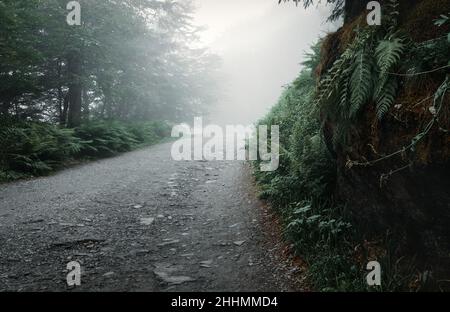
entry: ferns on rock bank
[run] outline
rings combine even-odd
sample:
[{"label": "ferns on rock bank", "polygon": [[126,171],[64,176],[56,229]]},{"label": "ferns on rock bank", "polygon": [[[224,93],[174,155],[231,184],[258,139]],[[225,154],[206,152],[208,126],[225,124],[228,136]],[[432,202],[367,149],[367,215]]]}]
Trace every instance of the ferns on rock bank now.
[{"label": "ferns on rock bank", "polygon": [[401,38],[386,39],[379,41],[375,38],[379,35],[369,27],[359,31],[354,41],[334,64],[327,75],[321,80],[317,95],[317,103],[327,111],[334,113],[342,120],[353,120],[365,105],[372,100],[376,103],[378,116],[380,120],[395,100],[397,88],[392,86],[397,85],[398,77],[391,77],[391,71],[397,67],[401,57],[406,50],[406,46]]},{"label": "ferns on rock bank", "polygon": [[[398,13],[396,0],[389,0],[390,13],[384,19],[382,27],[373,27],[369,26],[357,29],[355,38],[333,64],[326,74],[322,76],[316,92],[315,103],[330,120],[335,120],[340,133],[334,139],[343,142],[350,126],[368,104],[373,104],[377,115],[380,120],[387,114],[395,102],[399,89],[406,83],[417,80],[417,76],[426,73],[447,64],[450,47],[449,41],[445,38],[439,38],[419,44],[411,41],[405,34],[398,30]],[[449,19],[444,16],[435,23],[440,26]]]},{"label": "ferns on rock bank", "polygon": [[[336,201],[333,190],[343,181],[337,172],[337,165],[327,148],[332,138],[340,147],[345,147],[349,128],[356,123],[368,105],[373,105],[379,119],[384,118],[398,98],[397,94],[421,74],[434,72],[448,64],[449,46],[446,37],[419,44],[413,42],[397,30],[396,15],[394,11],[382,28],[372,27],[356,29],[356,37],[316,85],[311,77],[318,55],[310,54],[305,69],[296,81],[286,89],[278,103],[262,123],[268,125],[280,125],[281,135],[280,140],[280,169],[275,172],[255,172],[263,194],[281,214],[285,223],[285,233],[302,257],[309,265],[309,274],[316,289],[325,290],[364,290],[366,286],[362,281],[365,267],[360,267],[360,263],[355,263],[355,247],[365,236],[359,230],[357,222],[350,224],[352,219],[346,214],[347,210]],[[433,118],[410,143],[396,152],[385,156],[385,150],[377,154],[378,158],[360,163],[353,162],[348,158],[347,169],[357,165],[369,166],[394,157],[406,155],[406,151],[413,151],[423,138],[439,125],[446,107],[450,85],[450,75],[435,93],[433,106],[429,108]],[[410,272],[389,272],[385,278],[390,280],[386,289],[409,289]],[[398,263],[388,251],[385,256],[380,256],[387,263]],[[406,166],[390,171],[390,176],[410,166]],[[359,123],[361,133],[367,133],[363,127],[368,123]],[[327,123],[322,132],[320,124],[324,119]],[[387,147],[397,148],[397,141]],[[443,77],[439,76],[433,77],[433,82]],[[345,153],[336,149],[340,157]],[[394,8],[396,1],[390,0]],[[322,114],[319,119],[318,109]],[[355,181],[366,183],[361,179]]]}]

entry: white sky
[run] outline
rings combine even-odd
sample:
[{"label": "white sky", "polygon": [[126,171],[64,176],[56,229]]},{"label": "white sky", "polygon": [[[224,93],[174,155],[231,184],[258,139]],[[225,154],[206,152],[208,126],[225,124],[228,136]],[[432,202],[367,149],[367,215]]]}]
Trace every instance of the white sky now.
[{"label": "white sky", "polygon": [[286,3],[279,5],[277,0],[195,0],[198,10],[194,16],[196,25],[206,26],[207,30],[202,35],[202,41],[223,58],[223,70],[226,78],[222,85],[224,94],[212,118],[214,122],[232,124],[248,124],[254,122],[268,112],[271,106],[275,104],[282,91],[282,86],[288,84],[297,77],[304,52],[309,51],[309,46],[328,31],[334,30],[337,26],[325,23],[329,12],[327,7],[323,5],[318,8],[312,7],[305,11],[302,6],[296,7],[294,3]]}]

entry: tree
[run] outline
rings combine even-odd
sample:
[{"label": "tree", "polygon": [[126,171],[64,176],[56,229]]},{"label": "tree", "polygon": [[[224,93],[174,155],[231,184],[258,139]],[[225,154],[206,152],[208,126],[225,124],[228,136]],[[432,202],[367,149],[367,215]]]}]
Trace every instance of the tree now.
[{"label": "tree", "polygon": [[0,88],[0,113],[17,117],[55,122],[74,128],[90,118],[133,120],[163,119],[180,120],[193,115],[199,108],[210,105],[213,100],[213,82],[212,76],[217,60],[206,50],[197,47],[198,29],[192,25],[193,6],[190,1],[168,0],[164,1],[152,0],[145,1],[133,0],[118,1],[108,0],[98,1],[80,0],[82,10],[80,26],[69,26],[66,22],[66,17],[69,12],[66,8],[67,0],[44,0],[16,1],[9,0],[0,2],[1,9],[0,33],[3,39],[0,45],[0,77],[2,81]]}]

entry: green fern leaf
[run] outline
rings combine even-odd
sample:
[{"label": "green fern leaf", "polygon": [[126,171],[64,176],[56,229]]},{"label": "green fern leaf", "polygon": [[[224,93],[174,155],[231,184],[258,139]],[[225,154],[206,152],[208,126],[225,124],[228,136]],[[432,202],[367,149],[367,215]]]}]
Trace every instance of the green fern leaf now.
[{"label": "green fern leaf", "polygon": [[405,50],[405,46],[400,38],[396,38],[392,40],[384,40],[380,41],[375,51],[376,58],[377,60],[377,64],[380,69],[382,75],[383,74],[388,73],[399,61]]},{"label": "green fern leaf", "polygon": [[358,52],[355,61],[352,76],[351,74],[350,84],[351,98],[350,100],[351,104],[349,108],[348,114],[348,118],[354,117],[359,111],[363,105],[367,103],[371,96],[373,92],[373,85],[372,68],[371,64],[370,55],[363,50]]},{"label": "green fern leaf", "polygon": [[378,93],[377,104],[377,115],[380,121],[389,110],[393,104],[395,100],[398,87],[398,82],[396,78],[391,78],[386,81]]}]

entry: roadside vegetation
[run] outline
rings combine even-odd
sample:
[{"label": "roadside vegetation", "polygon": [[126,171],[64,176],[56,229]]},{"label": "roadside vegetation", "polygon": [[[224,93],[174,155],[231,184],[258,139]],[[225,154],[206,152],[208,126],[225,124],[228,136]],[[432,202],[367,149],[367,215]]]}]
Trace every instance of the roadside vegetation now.
[{"label": "roadside vegetation", "polygon": [[0,181],[8,181],[26,177],[47,174],[75,161],[108,156],[131,150],[142,145],[155,143],[168,135],[168,124],[189,119],[212,106],[215,98],[215,76],[219,59],[198,43],[198,28],[192,24],[193,3],[188,1],[144,1],[80,0],[80,25],[68,23],[68,0],[5,0],[0,2],[0,113]]},{"label": "roadside vegetation", "polygon": [[2,119],[0,126],[0,182],[3,182],[49,174],[68,165],[83,161],[113,156],[119,153],[127,152],[140,147],[157,143],[170,136],[170,126],[165,122],[153,122],[129,123],[114,121],[94,121],[84,124],[77,128],[69,129],[43,122],[22,122]]},{"label": "roadside vegetation", "polygon": [[364,288],[361,269],[352,262],[354,228],[347,217],[345,206],[334,199],[333,191],[336,180],[336,164],[325,143],[321,128],[317,107],[313,105],[317,80],[314,70],[319,65],[321,41],[312,48],[298,78],[286,88],[278,103],[260,124],[280,126],[280,164],[278,170],[271,172],[262,172],[258,170],[259,166],[254,166],[256,179],[260,187],[260,197],[269,201],[282,218],[284,225],[286,239],[293,243],[296,253],[307,262],[310,280],[318,290],[330,291],[335,290],[341,291],[360,290]]},{"label": "roadside vegetation", "polygon": [[[432,168],[448,168],[449,88],[450,44],[448,2],[439,7],[435,1],[422,1],[400,12],[400,1],[390,0],[385,3],[382,27],[367,27],[365,9],[354,16],[346,16],[344,26],[334,33],[328,35],[313,46],[297,79],[285,89],[278,102],[260,124],[280,126],[280,165],[278,171],[261,173],[255,165],[255,176],[260,188],[261,198],[268,200],[282,218],[286,239],[293,244],[296,254],[306,261],[310,280],[317,291],[391,291],[444,290],[449,286],[445,281],[448,276],[448,219],[444,218],[439,204],[431,203],[433,196],[445,196],[446,191],[438,186],[431,191],[426,183],[417,184],[435,175],[437,182],[443,178]],[[366,281],[366,264],[373,260],[381,263],[383,284],[379,287],[369,287]],[[351,6],[341,1],[334,12],[340,15]],[[414,24],[427,25],[419,30]],[[305,1],[306,7],[312,1]]]}]

